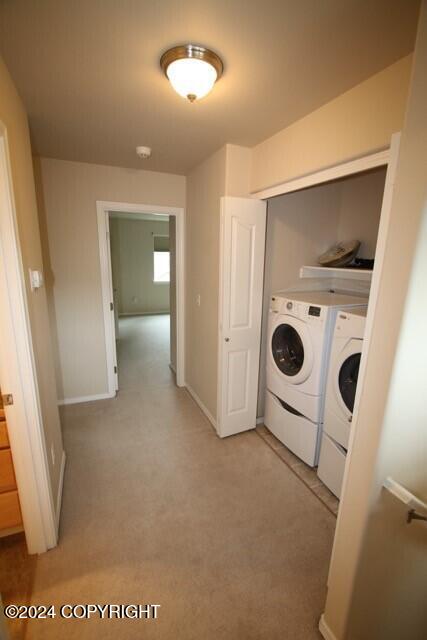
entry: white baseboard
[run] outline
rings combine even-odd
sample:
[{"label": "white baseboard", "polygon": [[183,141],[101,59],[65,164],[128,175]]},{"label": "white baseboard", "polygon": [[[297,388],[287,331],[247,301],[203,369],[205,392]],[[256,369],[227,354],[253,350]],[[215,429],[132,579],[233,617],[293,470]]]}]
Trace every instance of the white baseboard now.
[{"label": "white baseboard", "polygon": [[215,429],[217,432],[217,422],[207,408],[193,389],[188,383],[185,383],[185,387],[193,399]]},{"label": "white baseboard", "polygon": [[260,417],[259,416],[256,420],[256,424],[258,425],[260,424],[264,424],[264,416]]},{"label": "white baseboard", "polygon": [[324,617],[324,614],[322,614],[319,623],[319,630],[321,634],[325,640],[338,640],[327,624]]},{"label": "white baseboard", "polygon": [[108,393],[96,394],[98,395],[85,396],[70,398],[66,398],[58,401],[58,405],[62,406],[63,405],[68,405],[88,402],[111,398],[115,397],[116,393],[106,392]]},{"label": "white baseboard", "polygon": [[56,530],[58,536],[59,529],[62,500],[63,488],[65,467],[66,461],[66,455],[64,450],[62,454],[59,482],[57,498],[56,511]]}]

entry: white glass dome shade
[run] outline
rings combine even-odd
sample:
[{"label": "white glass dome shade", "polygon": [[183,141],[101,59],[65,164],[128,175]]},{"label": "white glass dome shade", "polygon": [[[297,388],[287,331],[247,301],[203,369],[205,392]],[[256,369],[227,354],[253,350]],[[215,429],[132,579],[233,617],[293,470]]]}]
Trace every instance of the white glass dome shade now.
[{"label": "white glass dome shade", "polygon": [[192,45],[182,45],[168,50],[162,56],[160,63],[163,70],[177,93],[192,102],[206,96],[211,90],[216,81],[221,77],[223,70],[223,63],[217,54],[203,47]]}]

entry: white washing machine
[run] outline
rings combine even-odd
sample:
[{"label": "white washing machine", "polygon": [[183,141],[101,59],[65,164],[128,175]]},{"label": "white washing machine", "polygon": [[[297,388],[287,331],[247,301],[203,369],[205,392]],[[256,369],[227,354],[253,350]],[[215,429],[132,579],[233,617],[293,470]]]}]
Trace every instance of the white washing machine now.
[{"label": "white washing machine", "polygon": [[324,483],[336,496],[340,497],[343,477],[352,421],[366,319],[366,307],[338,313],[332,342],[330,363],[326,393],[323,430],[318,471],[318,476]]},{"label": "white washing machine", "polygon": [[366,298],[323,291],[280,293],[272,295],[269,316],[266,382],[267,386],[265,416],[265,424],[284,444],[309,465],[316,466],[318,458],[320,426],[323,419],[324,396],[331,339],[336,315],[339,310],[366,306]]}]

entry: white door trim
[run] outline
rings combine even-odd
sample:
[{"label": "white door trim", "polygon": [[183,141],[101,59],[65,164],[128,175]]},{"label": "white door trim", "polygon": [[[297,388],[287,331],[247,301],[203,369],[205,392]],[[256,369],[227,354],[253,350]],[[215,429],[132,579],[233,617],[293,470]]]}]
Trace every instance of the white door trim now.
[{"label": "white door trim", "polygon": [[307,175],[301,176],[286,182],[252,193],[250,197],[258,199],[267,199],[321,184],[327,182],[373,169],[378,167],[387,165],[390,160],[390,148],[387,149],[329,167]]},{"label": "white door trim", "polygon": [[185,338],[184,309],[185,282],[184,273],[184,218],[185,212],[184,208],[102,201],[96,201],[97,210],[98,232],[101,273],[103,313],[104,319],[106,359],[107,363],[108,385],[108,394],[110,398],[116,394],[117,386],[117,378],[113,368],[117,366],[116,353],[115,327],[109,303],[113,300],[111,266],[111,258],[107,233],[109,229],[109,221],[108,216],[109,212],[142,213],[175,216],[176,222],[176,322],[177,349],[176,378],[177,386],[181,387],[185,386],[184,357],[185,352],[184,342]]},{"label": "white door trim", "polygon": [[[327,583],[328,587],[334,584],[336,577],[340,570],[337,558],[337,548],[343,538],[342,530],[343,507],[346,503],[346,495],[349,473],[352,462],[351,453],[354,447],[354,443],[360,436],[357,427],[357,423],[365,391],[365,374],[370,356],[370,347],[375,319],[379,292],[383,274],[385,253],[388,234],[395,178],[399,154],[401,132],[392,135],[380,221],[375,257],[375,261],[363,342],[362,353],[357,386],[351,431],[348,448],[348,457],[343,478],[340,508],[338,514]],[[355,534],[357,542],[353,542],[352,565],[347,570],[354,576],[356,569],[355,559],[357,559],[359,550],[362,543],[363,528]],[[329,589],[325,609],[322,617],[323,623],[326,628],[325,613],[330,603],[330,597],[331,589]],[[344,602],[348,604],[350,589],[344,595]]]},{"label": "white door trim", "polygon": [[2,309],[0,313],[0,374],[3,393],[13,393],[14,405],[5,407],[10,441],[27,545],[29,553],[41,553],[56,546],[58,534],[54,500],[52,494],[48,466],[31,332],[23,267],[12,183],[6,127],[0,122],[0,285]]}]

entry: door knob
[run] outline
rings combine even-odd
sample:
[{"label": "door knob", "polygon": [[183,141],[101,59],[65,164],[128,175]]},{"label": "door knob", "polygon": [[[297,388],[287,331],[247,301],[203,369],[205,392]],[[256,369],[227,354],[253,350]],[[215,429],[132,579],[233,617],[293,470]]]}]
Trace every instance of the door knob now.
[{"label": "door knob", "polygon": [[225,340],[225,342],[229,342],[230,340],[230,338],[226,337]]}]

